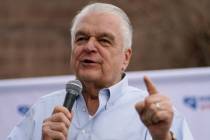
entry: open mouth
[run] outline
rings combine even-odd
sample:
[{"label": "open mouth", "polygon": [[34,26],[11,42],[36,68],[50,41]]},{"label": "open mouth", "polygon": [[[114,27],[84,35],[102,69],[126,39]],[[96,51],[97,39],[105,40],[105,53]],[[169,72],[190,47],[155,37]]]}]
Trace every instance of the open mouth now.
[{"label": "open mouth", "polygon": [[93,60],[89,59],[83,59],[81,62],[86,65],[96,64],[97,62]]},{"label": "open mouth", "polygon": [[94,61],[87,59],[86,59],[81,62],[85,63],[96,63]]}]

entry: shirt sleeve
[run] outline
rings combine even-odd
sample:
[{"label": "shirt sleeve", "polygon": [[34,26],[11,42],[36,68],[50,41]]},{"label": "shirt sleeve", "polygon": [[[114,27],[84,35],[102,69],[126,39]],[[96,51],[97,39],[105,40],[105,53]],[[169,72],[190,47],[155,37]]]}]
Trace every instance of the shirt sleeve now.
[{"label": "shirt sleeve", "polygon": [[62,93],[66,93],[62,90],[61,91],[57,91],[42,97],[34,104],[26,114],[26,115],[22,121],[16,126],[13,129],[7,138],[7,140],[41,140],[42,134],[42,126],[43,120],[47,118],[51,115],[53,110],[56,105],[61,105],[63,102],[65,94]]},{"label": "shirt sleeve", "polygon": [[184,116],[182,115],[174,108],[174,117],[172,125],[171,130],[174,134],[177,140],[194,140],[189,127],[187,122]]},{"label": "shirt sleeve", "polygon": [[8,140],[30,140],[32,139],[31,135],[32,137],[34,129],[35,125],[35,122],[33,118],[33,112],[34,108],[31,108],[27,113],[23,120],[17,125],[13,128],[7,139]]},{"label": "shirt sleeve", "polygon": [[183,128],[182,126],[183,130],[183,140],[194,140],[191,132],[185,119],[183,122]]}]

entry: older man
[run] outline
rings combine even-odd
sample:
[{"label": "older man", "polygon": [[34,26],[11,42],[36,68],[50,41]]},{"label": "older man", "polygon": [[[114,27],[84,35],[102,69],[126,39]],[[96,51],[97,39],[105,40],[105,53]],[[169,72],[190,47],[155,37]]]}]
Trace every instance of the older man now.
[{"label": "older man", "polygon": [[126,14],[120,9],[114,5],[101,3],[95,3],[85,6],[80,13],[74,19],[71,31],[72,39],[72,46],[71,65],[75,73],[77,79],[80,80],[83,86],[83,91],[76,100],[71,112],[66,108],[62,106],[65,95],[65,91],[59,91],[41,98],[30,110],[23,121],[13,129],[8,139],[21,140],[36,140],[40,139],[47,140],[124,140],[147,140],[151,138],[154,140],[173,140],[177,138],[179,140],[192,140],[191,134],[185,121],[182,116],[173,109],[170,100],[166,97],[160,94],[150,80],[146,76],[144,79],[149,95],[139,89],[129,86],[125,72],[130,60],[132,52],[131,48],[132,42],[132,28],[129,20]]}]

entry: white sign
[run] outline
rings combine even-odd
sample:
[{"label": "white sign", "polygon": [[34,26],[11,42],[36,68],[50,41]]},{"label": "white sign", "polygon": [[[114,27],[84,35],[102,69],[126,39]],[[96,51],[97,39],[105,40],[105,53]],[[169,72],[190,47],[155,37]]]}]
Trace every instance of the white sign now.
[{"label": "white sign", "polygon": [[[159,91],[163,94],[167,96],[171,99],[175,106],[186,118],[188,122],[193,135],[195,139],[209,140],[210,134],[210,120],[209,122],[210,114],[210,67],[204,68],[183,69],[171,70],[150,71],[132,72],[128,72],[129,83],[134,86],[139,88],[146,89],[142,79],[144,75],[149,76],[156,85]],[[55,77],[31,78],[22,79],[0,80],[0,109],[1,113],[0,118],[0,139],[5,139],[11,130],[22,118],[25,113],[32,104],[40,97],[56,90],[65,88],[65,84],[70,80],[75,78],[72,76],[59,76]]]}]

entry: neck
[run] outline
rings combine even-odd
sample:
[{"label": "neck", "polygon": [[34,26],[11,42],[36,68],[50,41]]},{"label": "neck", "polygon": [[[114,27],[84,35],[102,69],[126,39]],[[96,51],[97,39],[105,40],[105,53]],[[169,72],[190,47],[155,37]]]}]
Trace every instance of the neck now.
[{"label": "neck", "polygon": [[83,81],[83,96],[85,100],[88,111],[90,115],[94,115],[96,112],[99,106],[99,98],[98,96],[100,89],[111,86],[112,85],[118,82],[119,80],[120,82],[120,79],[124,77],[124,73],[121,78],[121,76],[120,76],[114,81],[111,83],[106,83],[108,84],[102,83],[89,82]]},{"label": "neck", "polygon": [[94,115],[96,112],[99,106],[99,101],[98,94],[100,89],[98,88],[93,84],[87,83],[89,84],[85,84],[83,92],[83,96],[85,100],[88,111],[90,115]]}]

